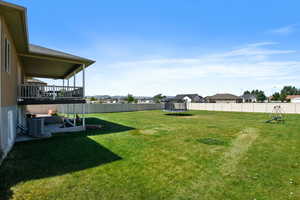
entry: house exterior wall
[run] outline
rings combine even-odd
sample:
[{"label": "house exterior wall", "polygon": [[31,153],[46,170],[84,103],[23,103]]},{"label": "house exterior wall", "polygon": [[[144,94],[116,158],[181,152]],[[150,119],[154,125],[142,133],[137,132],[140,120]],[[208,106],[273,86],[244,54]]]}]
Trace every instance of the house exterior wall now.
[{"label": "house exterior wall", "polygon": [[252,98],[243,98],[243,103],[253,103],[257,102],[256,99]]},{"label": "house exterior wall", "polygon": [[26,107],[25,111],[31,114],[48,114],[50,109],[53,113],[57,113],[58,111],[58,105],[56,104],[48,104],[48,105],[43,104],[41,105],[28,105],[24,107]]},{"label": "house exterior wall", "polygon": [[[14,41],[13,41],[8,29],[2,17],[1,22],[1,50],[2,48],[1,55],[2,58],[1,61],[1,106],[12,106],[17,105],[17,100],[18,84],[20,84],[21,83],[23,78],[23,74],[20,62],[14,45]],[[4,39],[6,38],[10,41],[11,47],[11,65],[10,72],[5,72],[4,69],[4,58],[3,60],[4,54]]]},{"label": "house exterior wall", "polygon": [[295,98],[291,99],[291,103],[300,103],[300,96],[299,98]]},{"label": "house exterior wall", "polygon": [[192,99],[187,96],[186,95],[183,99],[184,101],[189,103],[192,102]]},{"label": "house exterior wall", "polygon": [[[14,43],[8,29],[3,17],[2,18],[0,14],[0,69],[1,67],[0,74],[0,160],[9,152],[13,145],[15,140],[17,130],[17,126],[18,120],[22,120],[22,116],[18,116],[23,112],[24,108],[17,105],[18,86],[23,80],[23,74],[21,66]],[[6,38],[9,40],[11,49],[10,71],[6,72],[4,68],[4,39]]]},{"label": "house exterior wall", "polygon": [[0,139],[0,152],[1,150],[2,157],[5,157],[12,147],[14,143],[16,135],[17,112],[18,109],[17,106],[6,106],[4,107],[0,107],[1,119],[0,126],[0,134],[1,132]]},{"label": "house exterior wall", "polygon": [[192,101],[194,103],[202,103],[203,101],[203,99],[199,96],[197,96],[193,98]]}]

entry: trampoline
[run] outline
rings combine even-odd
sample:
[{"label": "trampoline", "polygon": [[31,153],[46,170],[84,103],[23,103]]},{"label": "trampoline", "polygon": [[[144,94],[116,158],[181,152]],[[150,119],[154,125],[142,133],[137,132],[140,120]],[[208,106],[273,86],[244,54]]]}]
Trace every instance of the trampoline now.
[{"label": "trampoline", "polygon": [[181,112],[185,112],[189,109],[187,109],[187,104],[186,102],[182,103],[168,102],[166,102],[164,108],[164,110],[162,111],[176,113]]}]

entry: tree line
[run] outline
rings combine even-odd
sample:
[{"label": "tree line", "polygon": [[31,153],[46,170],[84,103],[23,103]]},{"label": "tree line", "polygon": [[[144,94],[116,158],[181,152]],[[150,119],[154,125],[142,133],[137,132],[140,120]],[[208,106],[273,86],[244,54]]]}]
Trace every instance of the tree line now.
[{"label": "tree line", "polygon": [[[286,101],[290,101],[286,99],[288,95],[300,95],[300,88],[296,88],[295,86],[284,86],[281,90],[280,92],[276,92],[271,96],[271,100],[274,101],[279,101],[283,102]],[[266,99],[267,101],[267,97],[264,92],[265,91],[259,90],[252,90],[251,92],[247,90],[247,91],[244,92],[244,96],[246,94],[250,94],[255,96],[258,102],[264,102]]]},{"label": "tree line", "polygon": [[281,102],[285,101],[287,96],[290,95],[300,95],[300,88],[297,88],[293,86],[286,86],[279,92],[275,92],[272,96],[272,100],[277,101],[283,101]]}]

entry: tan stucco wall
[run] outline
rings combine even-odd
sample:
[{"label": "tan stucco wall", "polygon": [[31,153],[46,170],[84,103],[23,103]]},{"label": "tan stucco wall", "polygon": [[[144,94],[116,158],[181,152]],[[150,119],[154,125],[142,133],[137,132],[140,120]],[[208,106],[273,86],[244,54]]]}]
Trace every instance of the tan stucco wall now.
[{"label": "tan stucco wall", "polygon": [[[1,17],[0,16],[1,24],[1,31],[0,29],[1,37],[1,69],[1,102],[1,106],[10,106],[17,105],[17,96],[18,84],[22,83],[23,76],[22,69],[19,58],[18,57],[14,43],[7,27],[3,18]],[[4,49],[3,51],[4,45],[4,39],[5,37],[9,39],[11,44],[11,71],[9,72],[5,72],[4,69]]]}]

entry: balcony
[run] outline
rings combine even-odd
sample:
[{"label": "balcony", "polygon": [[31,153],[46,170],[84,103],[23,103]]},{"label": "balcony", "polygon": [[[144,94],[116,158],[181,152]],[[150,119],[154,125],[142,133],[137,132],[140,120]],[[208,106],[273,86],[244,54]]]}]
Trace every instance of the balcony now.
[{"label": "balcony", "polygon": [[84,87],[66,86],[44,85],[43,85],[42,85],[21,84],[20,86],[19,84],[18,95],[18,104],[21,105],[26,105],[47,104],[72,104],[85,103],[84,96]]}]

